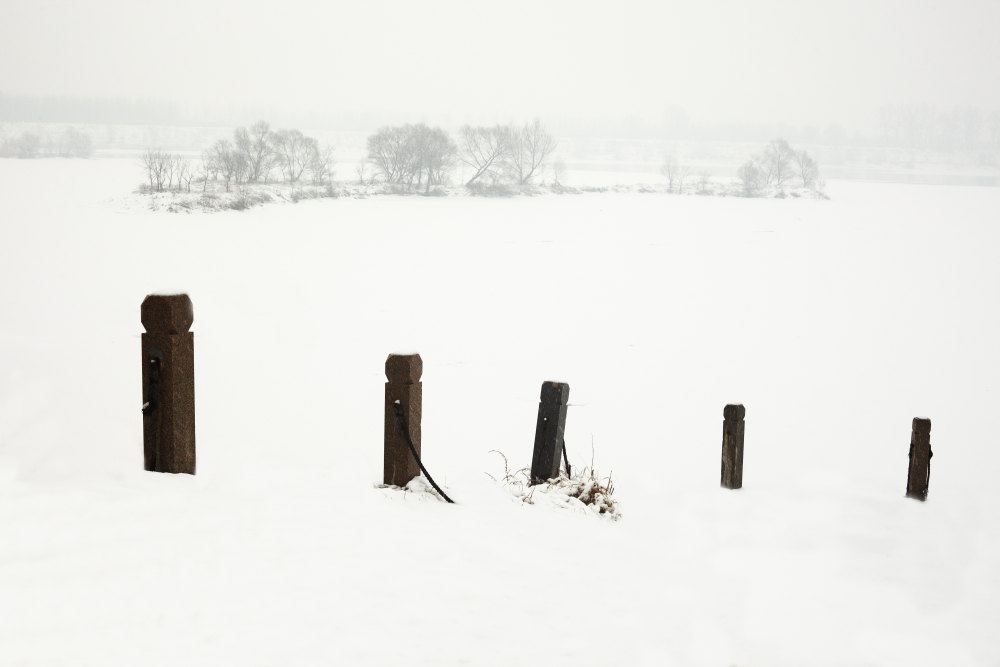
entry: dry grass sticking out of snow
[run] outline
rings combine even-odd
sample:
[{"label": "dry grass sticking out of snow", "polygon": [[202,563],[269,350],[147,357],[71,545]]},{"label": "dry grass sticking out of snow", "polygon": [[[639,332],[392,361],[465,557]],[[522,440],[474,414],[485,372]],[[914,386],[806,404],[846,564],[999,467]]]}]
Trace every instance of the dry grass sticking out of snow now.
[{"label": "dry grass sticking out of snow", "polygon": [[189,191],[178,189],[159,191],[151,191],[145,186],[141,186],[135,193],[135,202],[141,202],[147,210],[175,213],[189,213],[197,211],[214,212],[229,210],[241,211],[274,202],[297,203],[304,200],[334,198],[341,196],[341,191],[332,184],[293,184],[283,183],[239,185],[227,191],[215,182],[210,189],[195,188]]},{"label": "dry grass sticking out of snow", "polygon": [[531,484],[530,470],[526,467],[511,472],[506,457],[500,451],[493,451],[504,458],[505,471],[502,477],[494,479],[509,489],[514,497],[528,504],[571,510],[581,513],[592,514],[613,521],[619,520],[622,516],[620,506],[617,500],[613,498],[614,486],[610,475],[602,477],[591,467],[570,469],[570,475],[561,470],[559,476],[534,485]]}]

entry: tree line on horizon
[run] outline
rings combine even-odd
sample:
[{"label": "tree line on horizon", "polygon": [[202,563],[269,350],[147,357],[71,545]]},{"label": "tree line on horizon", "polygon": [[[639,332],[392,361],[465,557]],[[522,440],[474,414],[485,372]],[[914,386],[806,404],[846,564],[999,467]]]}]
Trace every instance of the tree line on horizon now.
[{"label": "tree line on horizon", "polygon": [[[367,159],[373,166],[376,178],[404,189],[430,191],[431,187],[444,184],[455,168],[461,164],[468,168],[464,185],[471,190],[495,193],[511,186],[528,186],[542,173],[557,146],[556,141],[538,118],[522,125],[464,126],[460,127],[457,144],[443,129],[422,124],[411,124],[383,127],[367,138]],[[365,181],[364,164],[359,169],[359,181]]]},{"label": "tree line on horizon", "polygon": [[89,134],[72,126],[67,126],[59,135],[43,137],[33,132],[23,132],[15,136],[0,140],[0,157],[12,157],[22,159],[33,159],[43,157],[89,158],[93,156],[94,150],[93,142]]},{"label": "tree line on horizon", "polygon": [[[363,184],[380,182],[399,190],[431,192],[431,188],[447,184],[456,167],[464,164],[470,171],[463,183],[472,190],[497,195],[504,188],[530,185],[544,170],[557,144],[539,119],[520,125],[462,126],[457,142],[443,129],[421,123],[382,127],[367,138],[366,158],[358,167],[358,181]],[[192,184],[200,184],[204,192],[209,182],[222,182],[227,193],[233,185],[275,182],[275,174],[280,172],[280,180],[294,185],[308,176],[313,185],[331,184],[334,163],[333,150],[296,129],[273,130],[267,121],[259,121],[250,126],[235,128],[232,139],[219,139],[203,152],[197,169],[189,158],[155,149],[147,149],[141,157],[148,191],[192,190]]]},{"label": "tree line on horizon", "polygon": [[328,183],[332,175],[334,161],[332,147],[321,147],[317,139],[304,135],[299,129],[285,129],[273,130],[267,121],[259,121],[248,127],[239,127],[234,130],[232,139],[219,139],[202,153],[199,173],[195,171],[190,159],[155,149],[147,149],[142,155],[142,163],[147,175],[149,191],[160,191],[186,188],[190,192],[192,182],[199,182],[205,190],[209,181],[222,181],[228,193],[234,184],[249,183],[268,183],[276,171],[280,172],[282,180],[295,184],[308,174],[314,184]]},{"label": "tree line on horizon", "polygon": [[[816,191],[822,191],[824,184],[820,177],[818,163],[804,150],[796,150],[783,138],[772,139],[762,150],[755,153],[738,168],[736,175],[741,195],[748,197],[758,197],[770,188],[781,194],[785,187],[794,186]],[[683,193],[685,183],[696,178],[695,192],[699,194],[711,194],[710,185],[711,177],[706,170],[695,175],[689,166],[681,161],[676,154],[671,153],[666,156],[661,167],[661,173],[667,180],[668,191],[672,193]]]}]

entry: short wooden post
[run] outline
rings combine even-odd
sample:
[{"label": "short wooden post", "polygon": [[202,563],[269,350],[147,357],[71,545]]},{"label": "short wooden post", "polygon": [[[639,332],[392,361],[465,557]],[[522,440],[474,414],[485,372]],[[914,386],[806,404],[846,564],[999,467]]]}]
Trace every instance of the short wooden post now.
[{"label": "short wooden post", "polygon": [[146,331],[142,336],[142,372],[144,449],[145,471],[195,474],[195,409],[194,386],[194,351],[193,334],[189,329],[193,321],[193,305],[187,294],[172,295],[148,295],[141,304],[141,321]]},{"label": "short wooden post", "polygon": [[930,460],[933,455],[930,443],[931,420],[926,418],[914,418],[912,424],[906,496],[923,501],[927,498],[929,487]]},{"label": "short wooden post", "polygon": [[560,463],[564,445],[564,436],[569,390],[569,384],[549,381],[542,384],[536,427],[531,470],[531,483],[536,484],[558,477]]},{"label": "short wooden post", "polygon": [[721,474],[721,486],[728,489],[740,489],[742,485],[743,459],[744,450],[745,408],[740,404],[730,404],[725,406],[724,411]]},{"label": "short wooden post", "polygon": [[390,354],[385,363],[385,373],[388,380],[385,385],[384,436],[384,484],[403,487],[422,473],[410,450],[400,424],[394,403],[400,403],[410,438],[419,456],[421,451],[422,385],[420,381],[422,374],[422,360],[419,354],[406,355]]}]

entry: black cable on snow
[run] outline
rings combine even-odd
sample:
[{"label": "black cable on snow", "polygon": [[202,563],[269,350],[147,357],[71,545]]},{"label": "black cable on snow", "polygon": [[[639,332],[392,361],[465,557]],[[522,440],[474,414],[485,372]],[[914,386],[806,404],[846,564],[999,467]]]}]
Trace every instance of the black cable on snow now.
[{"label": "black cable on snow", "polygon": [[454,501],[449,497],[444,492],[433,479],[423,464],[418,454],[410,436],[401,404],[397,400],[394,404],[394,409],[401,429],[411,453],[423,474],[434,488],[446,502],[454,504]]}]

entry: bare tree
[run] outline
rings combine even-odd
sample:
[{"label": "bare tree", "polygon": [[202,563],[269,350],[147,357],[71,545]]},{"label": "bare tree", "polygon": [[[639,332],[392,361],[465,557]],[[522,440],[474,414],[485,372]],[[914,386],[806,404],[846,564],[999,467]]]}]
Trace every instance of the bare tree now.
[{"label": "bare tree", "polygon": [[[384,127],[368,138],[368,158],[385,182],[404,185],[408,188],[423,188],[427,193],[433,185],[443,183],[454,161],[457,148],[445,131],[439,128],[432,128],[424,124]],[[358,167],[359,180],[364,180],[364,164]]]},{"label": "bare tree", "polygon": [[202,170],[205,176],[205,180],[203,184],[203,191],[206,189],[209,178],[214,182],[218,179],[220,171],[218,161],[216,157],[216,143],[211,147],[203,151],[201,160],[202,164]]},{"label": "bare tree", "polygon": [[784,184],[793,174],[792,168],[796,158],[795,152],[786,140],[778,138],[771,141],[758,158],[759,167],[764,173],[765,185],[781,188]]},{"label": "bare tree", "polygon": [[190,190],[190,183],[193,177],[193,171],[188,160],[180,155],[173,156],[174,167],[174,171],[176,175],[177,185],[178,191],[186,184],[188,193]]},{"label": "bare tree", "polygon": [[273,146],[272,132],[269,124],[265,121],[259,121],[251,125],[249,129],[241,127],[234,130],[234,145],[244,154],[247,165],[247,182],[253,182],[266,181],[269,173],[274,167],[276,159]]},{"label": "bare tree", "polygon": [[319,151],[318,142],[314,138],[305,136],[300,130],[291,129],[289,130],[279,130],[271,134],[271,143],[283,173],[290,183],[297,182],[315,154]]},{"label": "bare tree", "polygon": [[710,173],[707,171],[701,171],[698,175],[698,193],[702,194],[706,194],[710,193],[711,177]]},{"label": "bare tree", "polygon": [[168,192],[169,191],[173,190],[173,183],[175,178],[178,165],[178,160],[174,155],[168,154],[164,156],[164,170]]},{"label": "bare tree", "polygon": [[410,168],[411,159],[406,130],[403,126],[388,127],[381,128],[367,139],[368,155],[376,171],[386,183],[398,183],[403,182]]},{"label": "bare tree", "polygon": [[168,173],[172,168],[173,159],[172,156],[158,149],[147,149],[143,154],[141,159],[143,168],[145,169],[149,183],[149,189],[152,191],[163,191],[163,187],[167,180]]},{"label": "bare tree", "polygon": [[230,141],[224,139],[216,141],[207,153],[207,162],[211,171],[221,176],[225,184],[226,193],[230,191],[232,182],[239,183],[244,177],[247,171],[245,155],[234,147]]},{"label": "bare tree", "polygon": [[543,169],[544,165],[558,144],[537,117],[531,122],[520,128],[510,128],[509,133],[510,144],[507,159],[513,180],[520,185],[528,184],[532,178]]},{"label": "bare tree", "polygon": [[425,176],[428,146],[428,134],[430,130],[425,124],[414,125],[408,124],[403,126],[404,136],[405,176],[403,180],[409,188],[420,188],[424,181]]},{"label": "bare tree", "polygon": [[558,186],[565,177],[566,171],[567,169],[566,164],[562,158],[557,158],[553,164],[553,173],[554,181]]},{"label": "bare tree", "polygon": [[460,159],[474,170],[473,176],[466,182],[467,186],[472,184],[484,175],[490,173],[495,173],[503,167],[510,154],[512,141],[510,128],[498,125],[491,127],[474,127],[466,125],[461,128],[460,135]]},{"label": "bare tree", "polygon": [[328,146],[321,148],[317,146],[315,151],[311,153],[308,159],[308,167],[314,184],[323,184],[329,182],[333,174],[334,156],[333,149]]},{"label": "bare tree", "polygon": [[670,153],[665,159],[660,172],[667,178],[669,191],[674,192],[678,192],[682,191],[684,182],[690,170],[680,162],[676,155]]},{"label": "bare tree", "polygon": [[756,196],[765,188],[766,176],[756,162],[751,159],[744,163],[737,172],[738,178],[742,186],[743,194],[748,197],[752,197]]},{"label": "bare tree", "polygon": [[207,187],[210,175],[214,181],[216,177],[216,173],[212,171],[213,167],[210,151],[204,151],[201,156],[200,163],[200,171],[199,175],[202,185],[202,193],[207,192]]},{"label": "bare tree", "polygon": [[819,170],[816,161],[804,150],[800,150],[794,153],[794,158],[798,173],[802,181],[803,187],[812,188],[816,186],[819,176]]},{"label": "bare tree", "polygon": [[443,183],[453,163],[457,149],[454,143],[444,130],[420,124],[411,128],[413,145],[414,160],[413,164],[417,172],[417,187],[424,183],[425,192],[429,192],[432,185],[437,185]]},{"label": "bare tree", "polygon": [[358,184],[364,186],[368,180],[367,173],[367,168],[368,164],[367,159],[363,159],[355,166],[355,173],[358,178]]},{"label": "bare tree", "polygon": [[156,153],[158,152],[148,148],[141,157],[142,165],[147,174],[148,184],[150,191],[155,190],[156,180]]}]

